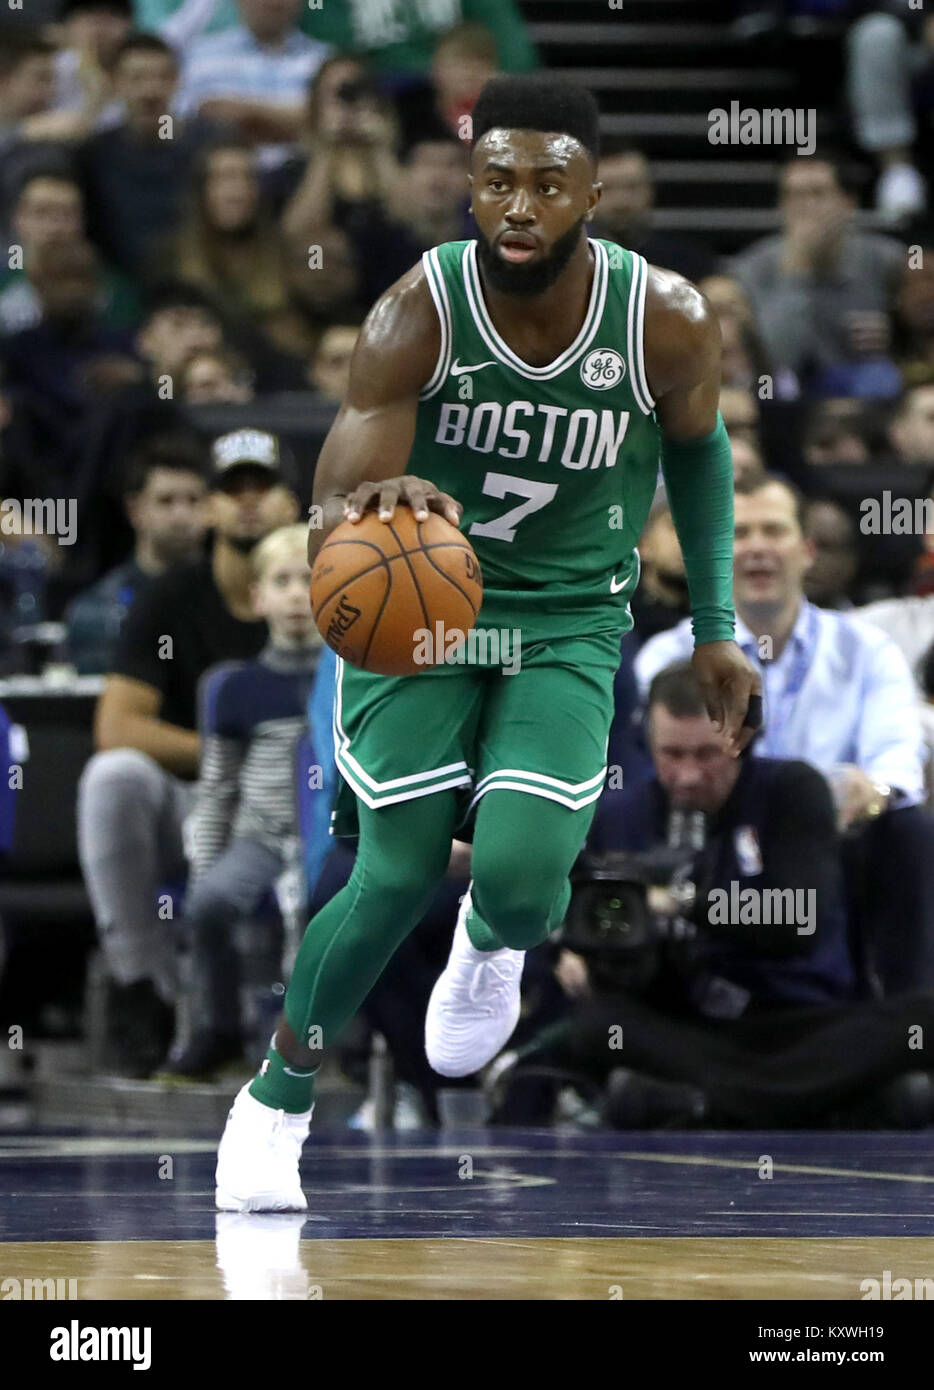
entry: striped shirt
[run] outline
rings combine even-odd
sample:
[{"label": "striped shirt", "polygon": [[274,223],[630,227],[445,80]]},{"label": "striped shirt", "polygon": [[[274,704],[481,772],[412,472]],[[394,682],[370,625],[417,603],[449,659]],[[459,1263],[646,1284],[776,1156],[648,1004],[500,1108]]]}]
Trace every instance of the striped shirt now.
[{"label": "striped shirt", "polygon": [[[192,42],[185,52],[175,110],[181,117],[196,113],[201,104],[215,98],[232,98],[279,105],[289,105],[305,102],[311,80],[331,51],[330,46],[312,39],[295,29],[278,45],[262,44],[246,26],[239,26],[221,33],[205,36]],[[284,157],[287,146],[260,146],[261,162],[269,164]]]},{"label": "striped shirt", "polygon": [[[764,729],[752,750],[760,756],[806,760],[827,776],[843,764],[856,765],[870,777],[898,790],[894,806],[915,805],[923,800],[923,742],[914,683],[903,654],[888,636],[847,613],[825,610],[803,601],[792,634],[776,661],[761,661],[757,640],[737,613],[736,642],[763,677]],[[646,641],[635,660],[635,672],[643,700],[653,677],[668,664],[690,658],[694,648],[690,618]]]},{"label": "striped shirt", "polygon": [[[296,849],[299,830],[296,776],[296,749],[307,728],[307,705],[319,664],[321,647],[295,652],[269,646],[254,661],[225,663],[206,672],[199,686],[199,722],[202,738],[202,757],[189,842],[192,879],[197,879],[223,852],[231,839],[252,838],[285,858]],[[316,751],[319,758],[334,758],[330,746]]]}]

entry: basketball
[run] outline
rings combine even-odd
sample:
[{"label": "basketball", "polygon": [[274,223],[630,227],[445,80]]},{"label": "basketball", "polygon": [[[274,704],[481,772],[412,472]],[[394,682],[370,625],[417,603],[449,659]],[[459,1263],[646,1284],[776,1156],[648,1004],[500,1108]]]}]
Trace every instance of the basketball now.
[{"label": "basketball", "polygon": [[311,606],[318,629],[330,647],[352,665],[373,673],[396,676],[416,674],[430,665],[442,664],[459,639],[463,640],[474,625],[482,599],[482,574],[473,548],[456,527],[434,512],[425,521],[416,521],[410,506],[400,505],[389,522],[380,522],[375,511],[366,512],[359,522],[339,524],[322,547],[313,566],[310,589]]}]

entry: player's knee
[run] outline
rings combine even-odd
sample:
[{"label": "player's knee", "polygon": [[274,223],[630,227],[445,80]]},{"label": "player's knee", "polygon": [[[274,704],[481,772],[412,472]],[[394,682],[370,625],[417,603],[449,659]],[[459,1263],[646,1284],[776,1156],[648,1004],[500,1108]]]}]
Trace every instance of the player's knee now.
[{"label": "player's knee", "polygon": [[553,918],[556,903],[560,900],[563,885],[537,863],[530,872],[530,865],[511,862],[505,858],[490,866],[475,865],[472,898],[475,909],[504,945],[516,950],[526,950],[540,943],[554,926]]}]

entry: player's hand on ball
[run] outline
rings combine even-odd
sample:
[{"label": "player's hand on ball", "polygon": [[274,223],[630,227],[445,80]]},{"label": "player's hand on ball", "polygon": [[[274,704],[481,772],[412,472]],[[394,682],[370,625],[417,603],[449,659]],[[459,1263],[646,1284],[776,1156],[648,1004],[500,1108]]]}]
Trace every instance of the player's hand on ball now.
[{"label": "player's hand on ball", "polygon": [[391,521],[396,505],[410,506],[417,521],[427,520],[430,511],[438,513],[454,526],[458,526],[463,510],[463,506],[448,494],[440,491],[429,481],[408,475],[377,482],[364,481],[345,499],[344,518],[352,523],[358,521],[366,511],[376,509],[380,521]]},{"label": "player's hand on ball", "polygon": [[710,718],[724,736],[731,754],[735,757],[747,746],[761,722],[762,685],[759,674],[734,641],[717,641],[698,645],[693,653],[692,668],[702,689]]}]

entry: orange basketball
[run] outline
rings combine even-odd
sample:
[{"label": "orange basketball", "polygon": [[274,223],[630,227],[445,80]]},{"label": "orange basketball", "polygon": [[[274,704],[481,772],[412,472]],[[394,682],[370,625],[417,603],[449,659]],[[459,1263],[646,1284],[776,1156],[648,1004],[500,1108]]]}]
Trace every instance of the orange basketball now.
[{"label": "orange basketball", "polygon": [[336,528],[319,551],[312,570],[310,600],[317,627],[330,647],[352,665],[374,673],[397,676],[415,674],[431,665],[438,665],[472,629],[482,601],[482,574],[473,548],[457,528],[435,512],[419,523],[409,506],[400,505],[389,522],[380,522],[375,511],[367,511],[358,523],[344,522]]}]

